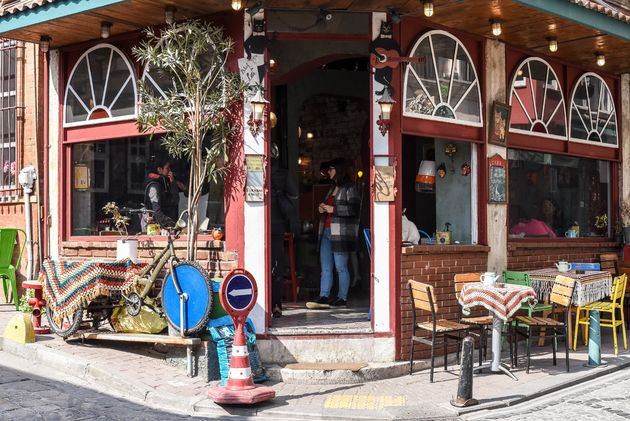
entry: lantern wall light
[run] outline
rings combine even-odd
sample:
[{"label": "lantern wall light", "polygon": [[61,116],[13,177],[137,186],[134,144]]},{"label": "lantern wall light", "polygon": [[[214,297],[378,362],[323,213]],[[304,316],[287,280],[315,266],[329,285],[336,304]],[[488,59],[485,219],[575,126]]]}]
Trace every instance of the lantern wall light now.
[{"label": "lantern wall light", "polygon": [[597,52],[595,53],[596,57],[596,64],[601,67],[603,67],[606,63],[606,61],[605,56],[603,52]]},{"label": "lantern wall light", "polygon": [[497,37],[501,35],[502,31],[502,25],[500,20],[498,19],[493,19],[492,18],[491,23],[492,34]]},{"label": "lantern wall light", "polygon": [[42,35],[40,38],[39,47],[40,47],[40,51],[44,54],[48,52],[50,47],[51,37],[46,35]]},{"label": "lantern wall light", "polygon": [[176,7],[170,5],[165,7],[165,23],[169,25],[173,24],[175,20],[175,17]]},{"label": "lantern wall light", "polygon": [[105,39],[109,38],[111,31],[112,23],[110,22],[104,21],[102,22],[101,23],[101,30],[100,35],[101,33],[101,38]]},{"label": "lantern wall light", "polygon": [[423,12],[425,17],[432,17],[434,13],[434,4],[432,0],[427,0],[423,1]]},{"label": "lantern wall light", "polygon": [[378,121],[377,119],[377,124],[382,135],[384,136],[389,130],[391,123],[391,112],[396,101],[392,98],[389,92],[389,89],[386,88],[383,94],[378,101],[377,101],[380,107],[380,113]]},{"label": "lantern wall light", "polygon": [[262,125],[265,109],[269,103],[264,97],[261,89],[258,89],[254,97],[250,100],[252,111],[248,124],[250,128],[250,131],[255,138],[259,132]]}]

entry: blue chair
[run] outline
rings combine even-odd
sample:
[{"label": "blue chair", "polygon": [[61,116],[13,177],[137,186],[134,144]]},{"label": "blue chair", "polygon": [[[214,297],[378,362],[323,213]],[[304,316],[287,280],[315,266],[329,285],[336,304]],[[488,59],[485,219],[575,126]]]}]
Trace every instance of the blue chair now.
[{"label": "blue chair", "polygon": [[[421,237],[423,236],[427,238],[428,240],[428,244],[433,244],[433,241],[431,236],[426,232],[420,229],[418,229],[418,231]],[[420,242],[421,244],[421,241]]]},{"label": "blue chair", "polygon": [[571,269],[574,270],[592,270],[597,271],[601,270],[601,268],[600,263],[571,263]]},{"label": "blue chair", "polygon": [[[371,260],[371,233],[369,228],[365,228],[363,231],[364,239],[366,244],[367,252],[368,250],[368,255]],[[371,321],[371,307],[368,312],[368,321]]]}]

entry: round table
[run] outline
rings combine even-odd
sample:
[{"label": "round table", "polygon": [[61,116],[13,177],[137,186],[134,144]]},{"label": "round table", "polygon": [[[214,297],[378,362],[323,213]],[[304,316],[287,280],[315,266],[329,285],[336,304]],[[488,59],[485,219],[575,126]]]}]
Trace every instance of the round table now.
[{"label": "round table", "polygon": [[501,337],[503,324],[520,308],[522,303],[529,301],[531,305],[535,305],[537,301],[537,295],[533,288],[526,286],[507,284],[500,284],[486,285],[480,282],[476,283],[465,284],[460,294],[458,300],[462,308],[463,314],[469,314],[472,307],[482,306],[491,312],[493,316],[492,339],[492,362],[474,368],[475,371],[488,368],[493,372],[503,372],[515,380],[518,380],[510,371],[508,366],[501,363],[500,359],[501,347]]}]

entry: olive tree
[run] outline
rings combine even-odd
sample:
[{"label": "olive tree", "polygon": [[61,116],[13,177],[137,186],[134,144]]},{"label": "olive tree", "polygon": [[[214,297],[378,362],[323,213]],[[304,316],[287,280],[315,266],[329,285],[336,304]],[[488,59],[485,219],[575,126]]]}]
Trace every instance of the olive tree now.
[{"label": "olive tree", "polygon": [[242,98],[245,87],[238,74],[228,71],[226,64],[233,47],[233,41],[224,34],[222,29],[209,23],[197,21],[188,21],[167,26],[159,31],[147,30],[143,41],[133,49],[133,54],[146,68],[145,75],[139,85],[140,103],[137,124],[141,132],[165,131],[161,141],[168,154],[175,158],[185,158],[191,163],[188,184],[188,201],[189,217],[187,251],[187,259],[194,260],[196,256],[196,241],[199,224],[198,207],[204,181],[217,182],[230,170],[228,151],[230,141],[240,129],[240,119],[237,113],[238,103]]}]

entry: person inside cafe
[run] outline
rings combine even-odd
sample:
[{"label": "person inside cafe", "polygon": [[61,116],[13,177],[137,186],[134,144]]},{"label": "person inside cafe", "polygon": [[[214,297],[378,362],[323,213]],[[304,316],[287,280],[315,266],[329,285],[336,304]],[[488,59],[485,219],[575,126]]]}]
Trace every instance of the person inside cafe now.
[{"label": "person inside cafe", "polygon": [[178,215],[179,191],[186,191],[186,186],[180,181],[176,180],[175,175],[172,170],[172,161],[165,155],[157,155],[151,159],[148,166],[149,170],[145,181],[144,202],[146,208],[153,211],[153,215],[143,215],[141,222],[142,226],[142,231],[146,232],[148,223],[152,220],[157,223],[162,227],[171,227],[175,225]]},{"label": "person inside cafe", "polygon": [[[320,262],[321,269],[320,288],[320,298],[316,301],[307,303],[307,308],[316,309],[346,306],[350,284],[350,274],[348,268],[349,255],[356,249],[356,238],[360,198],[355,184],[348,175],[348,162],[343,158],[335,158],[328,164],[328,174],[333,183],[330,189],[318,207],[320,215],[319,234]],[[331,300],[330,296],[333,283],[333,268],[337,272],[339,283],[337,298]]]},{"label": "person inside cafe", "polygon": [[550,221],[550,223],[555,224],[557,220],[556,211],[557,207],[551,207],[555,204],[549,199],[544,199],[541,203],[539,216],[529,218],[521,207],[513,205],[510,209],[510,221],[518,221],[511,226],[509,233],[512,235],[527,237],[544,237],[555,238],[558,236],[554,228],[545,221]]}]

